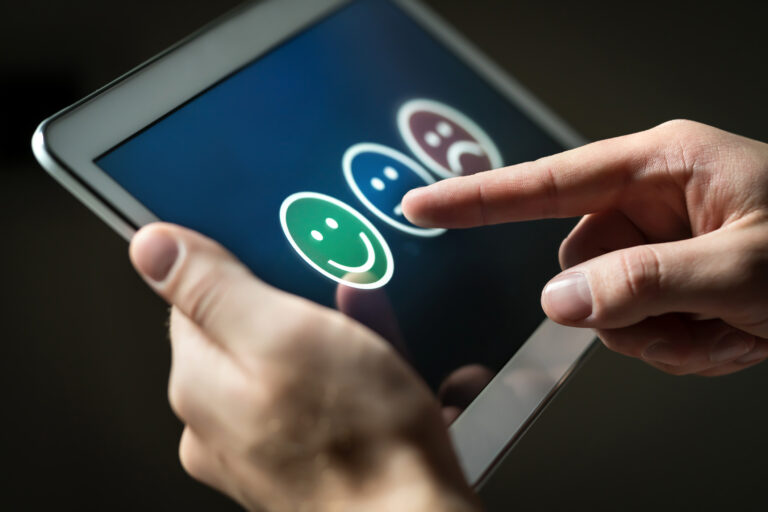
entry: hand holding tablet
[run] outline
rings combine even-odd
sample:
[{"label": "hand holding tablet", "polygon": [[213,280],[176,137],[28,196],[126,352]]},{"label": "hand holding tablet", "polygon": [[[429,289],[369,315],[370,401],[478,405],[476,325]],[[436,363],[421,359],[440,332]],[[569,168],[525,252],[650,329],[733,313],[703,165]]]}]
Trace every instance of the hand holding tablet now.
[{"label": "hand holding tablet", "polygon": [[[417,226],[402,214],[402,197],[410,189],[451,177],[538,158],[581,144],[582,139],[418,2],[407,0],[278,0],[247,4],[96,93],[42,123],[33,139],[34,153],[49,172],[128,241],[141,227],[159,221],[186,227],[222,245],[260,279],[271,286],[322,306],[343,311],[387,339],[450,411],[450,434],[466,477],[475,486],[581,361],[595,338],[591,330],[563,327],[545,319],[538,302],[541,288],[557,270],[556,247],[574,222],[518,223],[469,231]],[[290,315],[273,315],[274,324],[291,323]]]},{"label": "hand holding tablet", "polygon": [[[157,292],[174,304],[172,405],[189,426],[181,451],[190,472],[247,505],[309,496],[330,488],[328,499],[344,495],[344,484],[379,482],[382,489],[406,489],[427,503],[439,494],[455,501],[457,511],[471,505],[440,419],[439,398],[460,467],[470,485],[478,485],[585,357],[596,330],[607,346],[673,373],[725,374],[754,364],[768,356],[765,289],[766,145],[684,121],[562,153],[585,141],[417,1],[409,0],[277,0],[249,4],[42,124],[33,138],[34,154],[49,172],[127,240],[133,238],[133,261]],[[559,254],[564,273],[547,285],[540,308],[540,291],[558,271],[557,247],[570,230]],[[353,471],[361,456],[368,471]],[[585,216],[579,224],[559,218]]]},{"label": "hand holding tablet", "polygon": [[[168,394],[174,411],[186,425],[180,447],[180,459],[188,474],[232,497],[247,509],[296,510],[309,503],[312,510],[476,510],[475,499],[462,474],[448,438],[436,400],[425,385],[379,336],[343,314],[267,286],[217,243],[189,230],[169,224],[154,224],[141,230],[131,242],[131,258],[137,269],[155,291],[173,305],[170,330],[174,356]],[[287,318],[286,322],[276,323],[274,318]]]},{"label": "hand holding tablet", "polygon": [[[309,502],[321,509],[328,503],[371,510],[474,510],[477,506],[452,454],[436,402],[425,386],[379,336],[339,313],[272,288],[259,280],[219,245],[182,227],[158,224],[141,229],[130,246],[135,266],[159,294],[174,305],[171,327],[174,360],[170,386],[171,404],[186,426],[180,449],[182,463],[192,476],[230,495],[247,508],[282,507],[287,495],[291,504]],[[768,326],[764,320],[768,191],[768,145],[695,123],[674,121],[645,132],[600,142],[533,162],[446,181],[408,193],[403,203],[405,214],[417,225],[454,228],[582,213],[587,215],[563,243],[560,256],[565,272],[546,285],[541,303],[553,321],[596,328],[607,346],[674,374],[722,375],[751,366],[768,357]],[[722,179],[739,163],[740,185],[727,190]],[[279,315],[292,319],[277,329],[272,320]],[[340,311],[355,303],[338,296]],[[467,375],[483,373],[482,367],[466,369]],[[574,272],[587,282],[572,285]]]}]

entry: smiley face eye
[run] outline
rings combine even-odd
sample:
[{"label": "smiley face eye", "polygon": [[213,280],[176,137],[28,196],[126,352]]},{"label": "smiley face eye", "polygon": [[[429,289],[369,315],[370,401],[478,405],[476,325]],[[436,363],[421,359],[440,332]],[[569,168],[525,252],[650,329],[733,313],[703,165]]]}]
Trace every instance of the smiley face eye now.
[{"label": "smiley face eye", "polygon": [[453,133],[453,129],[451,125],[444,121],[440,121],[436,127],[436,131],[442,136],[446,138],[450,137]]},{"label": "smiley face eye", "polygon": [[385,186],[385,184],[380,178],[376,177],[375,177],[371,179],[371,185],[375,190],[380,191],[384,190]]},{"label": "smiley face eye", "polygon": [[398,180],[399,174],[393,167],[387,166],[384,170],[384,174],[386,178],[392,181]]},{"label": "smiley face eye", "polygon": [[312,230],[311,232],[311,236],[316,240],[318,241],[322,241],[324,239],[323,234],[316,230]]},{"label": "smiley face eye", "polygon": [[334,219],[329,217],[325,219],[325,222],[328,227],[335,230],[339,227],[339,226],[338,222]]},{"label": "smiley face eye", "polygon": [[441,143],[441,138],[436,132],[430,131],[424,135],[424,139],[427,144],[433,147],[438,147]]}]

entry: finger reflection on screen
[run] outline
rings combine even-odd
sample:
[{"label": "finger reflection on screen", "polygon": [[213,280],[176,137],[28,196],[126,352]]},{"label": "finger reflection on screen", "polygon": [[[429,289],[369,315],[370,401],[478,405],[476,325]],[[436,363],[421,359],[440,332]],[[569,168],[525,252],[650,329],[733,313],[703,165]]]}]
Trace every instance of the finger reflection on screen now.
[{"label": "finger reflection on screen", "polygon": [[495,374],[488,368],[479,364],[473,364],[460,367],[452,372],[442,383],[438,391],[438,397],[443,407],[443,418],[447,425],[453,422],[479,394],[492,379]]},{"label": "finger reflection on screen", "polygon": [[[406,360],[411,360],[390,300],[383,288],[369,289],[362,289],[354,288],[341,284],[337,286],[335,299],[338,310],[366,326],[381,336],[392,345],[395,350]],[[353,276],[349,275],[344,278],[350,281],[354,280]]]}]

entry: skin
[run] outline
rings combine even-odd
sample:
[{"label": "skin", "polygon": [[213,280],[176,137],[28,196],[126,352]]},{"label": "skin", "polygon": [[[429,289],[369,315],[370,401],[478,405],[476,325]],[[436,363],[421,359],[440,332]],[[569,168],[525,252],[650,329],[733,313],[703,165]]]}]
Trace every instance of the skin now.
[{"label": "skin", "polygon": [[[768,357],[768,216],[768,145],[695,122],[680,120],[665,123],[647,131],[598,142],[532,162],[440,182],[408,193],[403,202],[404,212],[414,224],[431,227],[460,228],[544,218],[585,216],[562,243],[559,256],[564,273],[549,282],[542,294],[542,308],[551,319],[565,325],[593,328],[607,348],[644,361],[670,374],[724,375],[757,364]],[[558,297],[556,283],[575,275],[585,278],[592,304],[586,311],[573,306],[574,297]]]},{"label": "skin", "polygon": [[[466,367],[449,377],[440,392],[452,402],[444,410],[398,354],[397,328],[385,320],[374,332],[353,319],[370,313],[364,306],[349,316],[285,293],[263,283],[218,244],[194,232],[169,224],[154,224],[141,229],[131,242],[131,261],[150,286],[171,304],[172,367],[168,393],[172,408],[186,425],[180,445],[180,462],[191,476],[225,493],[248,509],[284,511],[346,510],[463,511],[479,508],[459,469],[444,427],[466,403],[472,384],[491,377],[483,367]],[[561,245],[560,259],[564,272],[543,289],[542,308],[556,323],[593,328],[608,347],[674,374],[723,375],[757,364],[768,357],[768,158],[768,145],[689,121],[673,121],[644,132],[603,141],[532,162],[445,181],[406,194],[402,209],[411,222],[426,227],[460,228],[541,218],[585,216]],[[570,283],[575,275],[584,280],[578,296],[590,307],[573,307],[578,297],[563,295],[563,277]],[[337,297],[340,309],[353,303],[341,290]]]},{"label": "skin", "polygon": [[130,254],[134,265],[152,288],[172,305],[170,328],[173,358],[169,387],[170,406],[185,425],[179,451],[182,465],[191,476],[228,495],[248,509],[279,511],[372,510],[470,511],[477,508],[451,448],[438,402],[385,339],[344,314],[275,289],[260,281],[220,245],[192,231],[169,224],[155,224],[142,229],[132,240]]}]

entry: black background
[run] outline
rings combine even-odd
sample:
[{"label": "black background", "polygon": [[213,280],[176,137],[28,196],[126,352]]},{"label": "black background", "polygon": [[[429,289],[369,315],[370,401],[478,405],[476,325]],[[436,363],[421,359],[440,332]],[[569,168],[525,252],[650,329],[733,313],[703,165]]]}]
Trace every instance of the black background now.
[{"label": "black background", "polygon": [[[33,162],[28,142],[36,123],[168,46],[233,5],[235,1],[96,2],[92,0],[53,1],[0,3],[0,244],[2,345],[0,368],[3,402],[0,427],[3,470],[0,504],[3,509],[224,510],[236,507],[183,474],[175,452],[181,427],[166,405],[169,352],[165,327],[167,307],[146,288],[128,265],[126,243],[53,181]],[[601,510],[762,509],[766,506],[764,458],[768,455],[767,365],[718,379],[667,377],[632,360],[600,350],[518,444],[481,493],[489,510],[591,508]],[[460,1],[430,1],[437,10],[585,136],[597,139],[644,129],[671,118],[691,118],[764,141],[768,140],[766,51],[768,47],[767,8],[738,3],[624,3]]]}]

